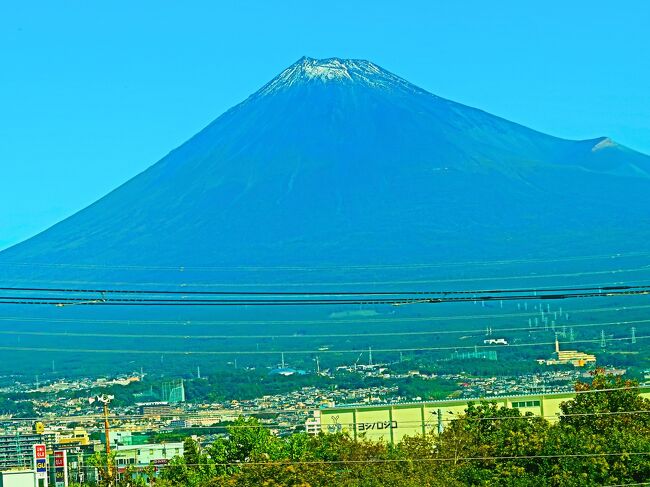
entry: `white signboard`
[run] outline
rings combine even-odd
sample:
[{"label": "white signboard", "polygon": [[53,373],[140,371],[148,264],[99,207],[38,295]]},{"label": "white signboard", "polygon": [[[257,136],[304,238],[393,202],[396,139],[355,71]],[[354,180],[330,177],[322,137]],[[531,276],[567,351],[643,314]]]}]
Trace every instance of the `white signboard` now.
[{"label": "white signboard", "polygon": [[47,470],[47,463],[46,444],[33,444],[34,462],[34,466],[35,474],[37,481],[37,485],[47,487],[48,483]]}]

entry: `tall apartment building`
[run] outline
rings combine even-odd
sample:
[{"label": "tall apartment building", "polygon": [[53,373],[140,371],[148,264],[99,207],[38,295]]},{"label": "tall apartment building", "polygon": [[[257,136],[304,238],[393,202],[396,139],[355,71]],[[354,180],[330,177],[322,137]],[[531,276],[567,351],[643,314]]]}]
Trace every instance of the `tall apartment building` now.
[{"label": "tall apartment building", "polygon": [[43,443],[45,443],[50,450],[56,441],[56,435],[52,434],[39,434],[33,433],[19,432],[14,435],[0,435],[0,470],[22,467],[31,468],[33,461],[33,445]]}]

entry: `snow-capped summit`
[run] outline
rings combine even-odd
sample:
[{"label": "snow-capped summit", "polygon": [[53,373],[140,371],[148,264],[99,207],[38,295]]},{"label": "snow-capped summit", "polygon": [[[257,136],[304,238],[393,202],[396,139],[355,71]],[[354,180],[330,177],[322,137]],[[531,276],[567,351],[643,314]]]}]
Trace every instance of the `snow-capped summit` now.
[{"label": "snow-capped summit", "polygon": [[344,59],[336,58],[316,59],[308,57],[303,57],[283,71],[256,93],[260,95],[264,95],[290,88],[300,83],[318,82],[323,83],[335,82],[344,83],[358,83],[377,88],[396,88],[414,91],[421,91],[417,87],[397,76],[369,61],[356,59]]}]

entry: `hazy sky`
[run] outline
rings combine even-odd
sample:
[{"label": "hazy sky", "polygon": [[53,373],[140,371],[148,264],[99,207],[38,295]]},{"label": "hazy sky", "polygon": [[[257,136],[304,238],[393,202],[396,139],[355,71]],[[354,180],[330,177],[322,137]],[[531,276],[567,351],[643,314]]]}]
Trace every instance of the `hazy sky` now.
[{"label": "hazy sky", "polygon": [[87,205],[152,164],[303,55],[314,57],[348,57],[369,59],[435,94],[480,108],[547,133],[568,138],[590,138],[605,135],[636,149],[650,154],[650,4],[647,0],[615,2],[600,1],[379,1],[182,1],[56,1],[2,0],[0,8],[0,249],[37,233]]}]

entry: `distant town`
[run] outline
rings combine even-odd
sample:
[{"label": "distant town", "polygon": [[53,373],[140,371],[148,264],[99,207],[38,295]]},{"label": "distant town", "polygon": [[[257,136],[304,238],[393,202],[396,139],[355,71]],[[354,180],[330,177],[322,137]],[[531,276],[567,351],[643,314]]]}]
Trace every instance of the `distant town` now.
[{"label": "distant town", "polygon": [[[549,367],[541,372],[525,375],[481,377],[463,373],[439,375],[413,368],[395,372],[395,364],[368,363],[348,365],[309,374],[286,366],[267,370],[267,374],[280,376],[287,386],[286,392],[245,399],[231,399],[220,401],[193,400],[186,392],[198,383],[208,383],[213,379],[197,370],[197,377],[190,379],[169,379],[153,380],[142,372],[112,377],[96,377],[35,381],[31,383],[15,382],[0,389],[0,394],[19,398],[17,412],[0,416],[0,469],[33,468],[35,445],[45,445],[47,453],[66,452],[67,474],[73,482],[92,481],[98,475],[88,460],[95,454],[106,450],[106,431],[117,468],[126,471],[127,466],[160,468],[176,456],[183,454],[183,439],[190,437],[204,445],[227,434],[226,427],[240,418],[254,417],[275,435],[284,436],[301,431],[313,434],[320,432],[320,410],[352,404],[378,406],[423,401],[432,398],[405,394],[400,381],[417,381],[433,385],[443,384],[436,399],[457,400],[571,392],[576,381],[589,377],[590,367],[584,367],[585,357],[558,350],[558,344],[553,357],[544,362],[552,365],[572,363],[572,367]],[[303,386],[292,387],[292,382],[309,376],[332,379],[331,387]],[[354,376],[363,381],[373,380],[372,386],[349,388],[336,386],[335,378]],[[119,391],[127,391],[136,386],[144,391],[123,397]],[[609,368],[609,374],[624,375],[625,369]],[[646,379],[650,379],[650,371],[646,371]]]}]

